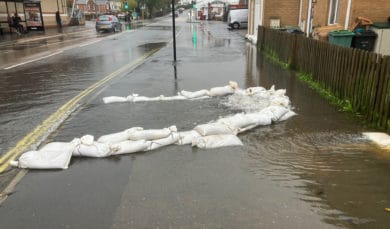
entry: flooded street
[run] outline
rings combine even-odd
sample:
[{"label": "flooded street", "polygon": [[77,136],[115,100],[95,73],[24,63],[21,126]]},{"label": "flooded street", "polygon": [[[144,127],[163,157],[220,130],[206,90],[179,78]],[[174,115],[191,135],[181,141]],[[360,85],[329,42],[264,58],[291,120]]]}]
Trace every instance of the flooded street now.
[{"label": "flooded street", "polygon": [[383,209],[390,207],[390,154],[377,148],[362,137],[361,133],[370,130],[355,117],[339,111],[298,80],[294,73],[283,69],[256,53],[256,48],[244,39],[245,31],[231,31],[221,22],[186,23],[181,15],[177,20],[177,64],[173,67],[170,17],[133,32],[123,33],[90,45],[68,50],[54,57],[0,72],[0,127],[0,143],[2,155],[14,146],[19,139],[38,125],[59,107],[90,85],[152,50],[159,50],[141,65],[113,79],[88,97],[44,142],[68,141],[89,133],[95,137],[137,126],[147,129],[157,129],[175,125],[180,130],[190,130],[196,126],[239,111],[226,107],[227,97],[214,97],[204,100],[168,101],[104,104],[102,98],[108,96],[126,96],[133,93],[151,97],[160,95],[171,96],[182,90],[192,91],[225,85],[232,80],[237,82],[241,88],[256,86],[285,88],[297,115],[286,121],[259,128],[237,135],[245,145],[213,149],[200,149],[189,146],[172,145],[153,151],[99,159],[73,157],[68,170],[30,171],[16,187],[15,192],[0,206],[0,222],[6,228],[384,228],[390,227],[390,213]]}]

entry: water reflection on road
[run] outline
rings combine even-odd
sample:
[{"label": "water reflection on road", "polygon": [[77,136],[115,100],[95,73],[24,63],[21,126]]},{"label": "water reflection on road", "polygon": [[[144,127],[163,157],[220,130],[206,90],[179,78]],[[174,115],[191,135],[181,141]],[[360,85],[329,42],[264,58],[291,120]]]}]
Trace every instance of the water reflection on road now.
[{"label": "water reflection on road", "polygon": [[258,129],[242,137],[249,146],[247,162],[249,165],[248,170],[262,179],[269,179],[291,189],[301,195],[300,199],[310,203],[314,210],[324,216],[326,222],[341,226],[357,228],[388,228],[390,224],[390,214],[383,209],[390,206],[390,154],[377,148],[362,138],[360,133],[365,130],[358,120],[347,114],[338,112],[336,108],[330,106],[309,89],[301,85],[293,73],[282,69],[261,57],[257,62],[253,59],[256,51],[249,46],[247,57],[247,86],[253,86],[258,84],[268,87],[274,84],[286,89],[298,115],[287,122],[265,128]]}]

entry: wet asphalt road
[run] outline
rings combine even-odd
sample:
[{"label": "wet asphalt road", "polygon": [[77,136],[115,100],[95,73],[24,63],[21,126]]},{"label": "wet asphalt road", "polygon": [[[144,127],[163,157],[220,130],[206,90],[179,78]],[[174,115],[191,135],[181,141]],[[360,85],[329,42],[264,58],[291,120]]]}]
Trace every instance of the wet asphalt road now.
[{"label": "wet asphalt road", "polygon": [[172,64],[170,17],[135,31],[110,36],[90,45],[69,49],[53,57],[1,72],[2,89],[1,126],[8,131],[2,131],[1,153],[5,151],[59,107],[88,86],[153,49],[161,49],[142,65],[128,73],[117,77],[95,93],[49,137],[47,141],[68,141],[89,133],[96,137],[135,126],[147,128],[160,128],[175,125],[181,130],[188,130],[199,124],[236,112],[223,106],[224,98],[215,98],[204,101],[172,101],[153,103],[140,103],[102,104],[102,98],[109,95],[126,96],[133,93],[149,96],[174,95],[181,90],[197,90],[226,84],[230,80],[237,81],[241,87],[261,85],[267,87],[285,88],[298,116],[279,124],[259,128],[239,136],[244,143],[244,147],[232,147],[209,150],[201,150],[185,146],[169,146],[155,151],[102,159],[73,158],[68,171],[30,171],[0,208],[1,227],[8,228],[388,228],[390,217],[383,209],[390,206],[390,160],[388,156],[362,139],[360,133],[368,129],[351,116],[339,112],[298,81],[293,73],[283,70],[261,58],[256,58],[256,48],[243,40],[243,31],[229,31],[222,22],[194,24],[185,23],[184,17],[178,17],[176,72]]}]

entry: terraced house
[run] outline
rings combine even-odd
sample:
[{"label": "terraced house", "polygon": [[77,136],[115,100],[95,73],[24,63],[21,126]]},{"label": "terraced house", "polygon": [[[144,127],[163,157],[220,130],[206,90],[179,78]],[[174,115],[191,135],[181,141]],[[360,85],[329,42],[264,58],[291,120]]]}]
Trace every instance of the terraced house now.
[{"label": "terraced house", "polygon": [[309,35],[315,28],[332,25],[338,25],[345,29],[352,29],[354,26],[358,17],[363,17],[369,19],[374,22],[388,22],[390,15],[390,0],[325,0],[280,0],[276,1],[272,0],[249,0],[249,21],[248,34],[253,35],[257,34],[257,28],[259,25],[267,27],[282,27],[291,26],[300,27],[302,31]]}]

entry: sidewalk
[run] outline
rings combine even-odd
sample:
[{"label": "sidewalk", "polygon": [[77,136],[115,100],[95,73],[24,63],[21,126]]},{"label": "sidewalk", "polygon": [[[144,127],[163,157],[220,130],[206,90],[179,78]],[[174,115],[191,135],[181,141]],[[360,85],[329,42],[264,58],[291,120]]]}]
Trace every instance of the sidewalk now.
[{"label": "sidewalk", "polygon": [[31,31],[26,34],[19,35],[15,33],[9,33],[8,27],[4,29],[4,34],[0,36],[0,46],[8,45],[11,44],[27,42],[32,40],[43,39],[60,36],[64,37],[71,33],[78,32],[86,31],[89,30],[93,30],[95,25],[95,21],[86,21],[85,25],[71,26],[66,26],[62,27],[62,31],[60,33],[57,28],[46,28],[45,31]]}]

